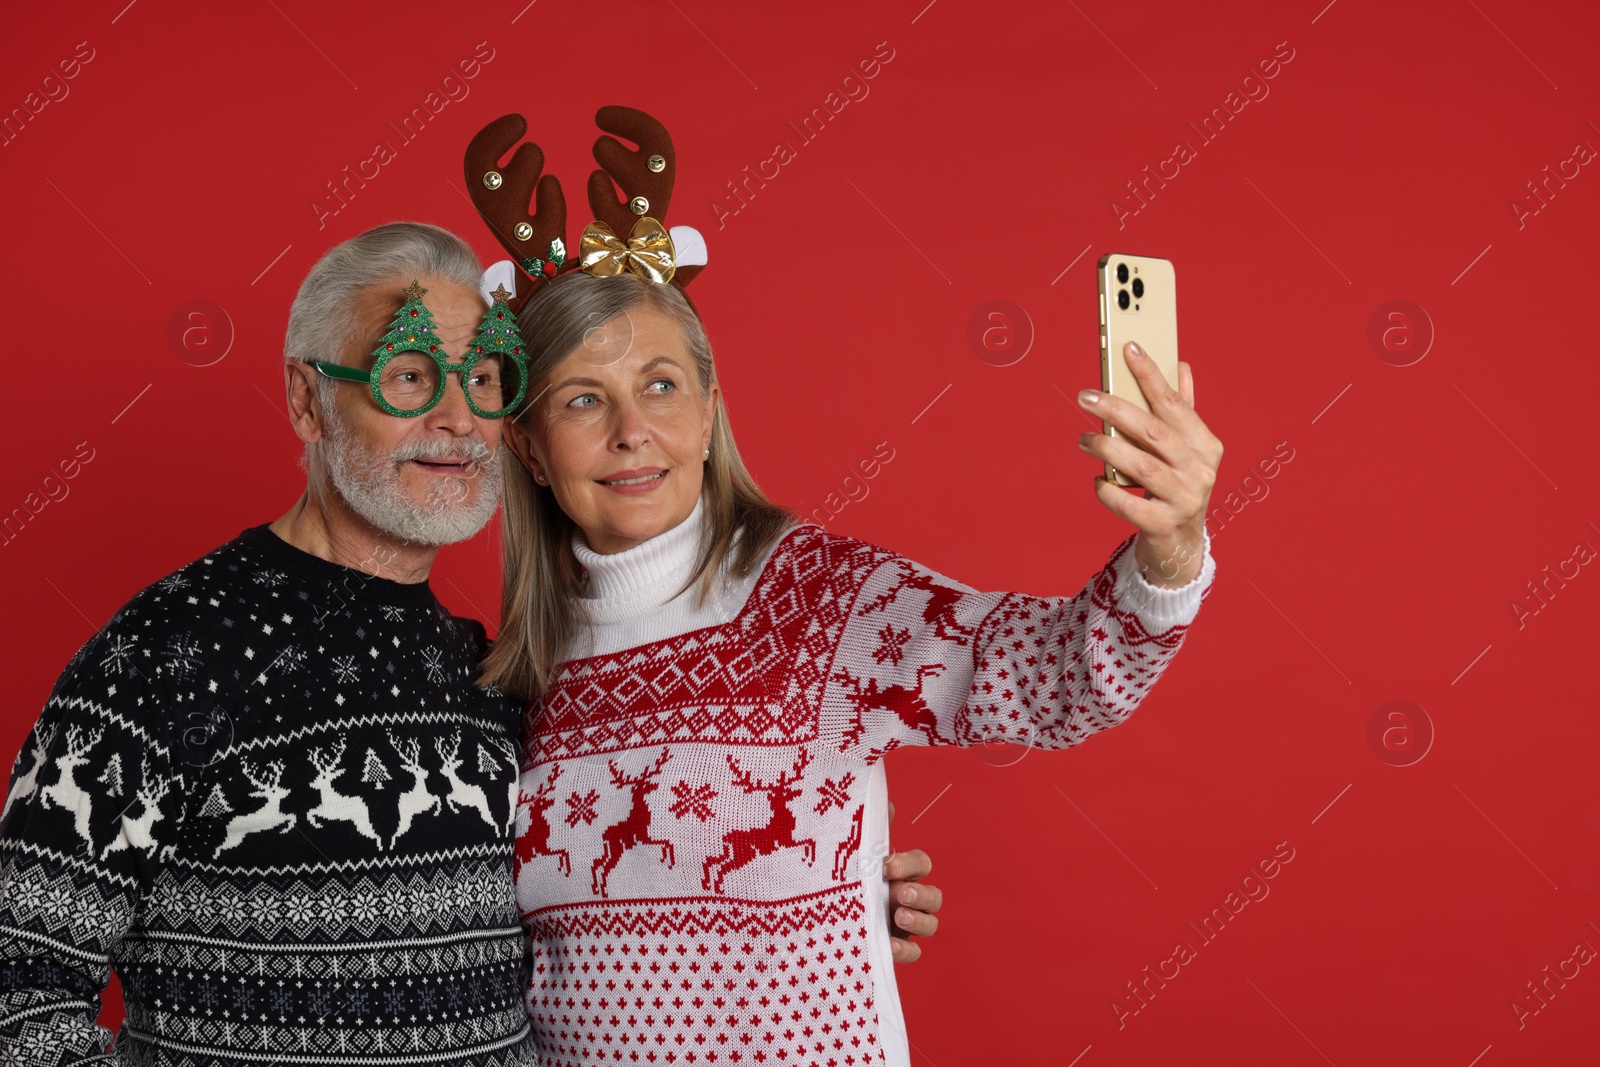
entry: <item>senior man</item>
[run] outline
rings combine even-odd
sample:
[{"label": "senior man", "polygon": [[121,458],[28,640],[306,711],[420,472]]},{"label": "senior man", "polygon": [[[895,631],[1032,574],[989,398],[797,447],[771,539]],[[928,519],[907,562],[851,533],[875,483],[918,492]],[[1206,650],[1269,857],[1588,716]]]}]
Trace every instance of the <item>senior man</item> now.
[{"label": "senior man", "polygon": [[[510,876],[519,761],[520,703],[475,681],[487,643],[482,624],[448,614],[426,582],[439,546],[471,537],[491,519],[499,497],[499,409],[514,403],[515,369],[466,359],[486,337],[480,263],[464,241],[435,226],[394,222],[333,247],[308,274],[292,307],[285,344],[288,415],[306,450],[307,489],[285,515],[240,536],[138,593],[72,657],[17,759],[0,826],[0,1056],[5,1064],[413,1064],[498,1067],[536,1062],[519,979],[525,947]],[[109,969],[120,977],[127,1013],[113,1052],[96,1018]],[[924,885],[901,923],[912,933],[932,933],[939,892]],[[927,872],[926,857],[915,851],[890,858],[884,877],[912,880]],[[367,377],[382,352],[399,344],[406,373]],[[388,403],[390,378],[433,397],[427,405]]]}]

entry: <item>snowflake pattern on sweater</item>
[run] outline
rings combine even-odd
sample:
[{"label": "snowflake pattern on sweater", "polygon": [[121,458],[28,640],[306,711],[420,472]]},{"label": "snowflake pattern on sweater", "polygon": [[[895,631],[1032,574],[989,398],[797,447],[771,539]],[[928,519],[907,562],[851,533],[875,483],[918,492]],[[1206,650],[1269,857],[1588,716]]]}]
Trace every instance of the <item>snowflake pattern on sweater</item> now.
[{"label": "snowflake pattern on sweater", "polygon": [[[78,652],[59,679],[17,761],[0,826],[0,1062],[35,1067],[115,1062],[209,1067],[412,1064],[505,1067],[536,1062],[521,993],[524,944],[509,876],[520,707],[474,682],[486,642],[481,624],[449,615],[426,587],[376,579],[296,550],[262,525],[137,594]],[[127,1014],[113,1053],[95,1019],[110,968],[121,981]]]},{"label": "snowflake pattern on sweater", "polygon": [[[1154,590],[1131,567],[1132,536],[1075,597],[978,592],[879,546],[804,524],[790,529],[748,580],[732,583],[738,607],[719,620],[682,606],[695,595],[609,612],[593,653],[561,663],[553,686],[527,709],[516,863],[518,894],[530,940],[529,1004],[542,1063],[779,1064],[822,1067],[909,1062],[893,978],[881,872],[865,863],[886,845],[881,757],[899,746],[1007,741],[1063,749],[1128,718],[1176,653],[1215,572],[1208,550],[1201,577],[1182,590]],[[701,507],[687,524],[656,539],[681,556],[692,555]],[[620,556],[652,551],[649,541]]]}]

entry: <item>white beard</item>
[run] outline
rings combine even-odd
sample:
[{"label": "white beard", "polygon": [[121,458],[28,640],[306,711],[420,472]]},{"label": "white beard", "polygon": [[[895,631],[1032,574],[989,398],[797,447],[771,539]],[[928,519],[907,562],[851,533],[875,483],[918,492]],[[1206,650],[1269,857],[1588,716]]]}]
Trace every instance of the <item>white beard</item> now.
[{"label": "white beard", "polygon": [[[326,461],[333,487],[348,505],[370,525],[399,540],[431,547],[470,539],[490,521],[498,507],[501,488],[501,468],[484,442],[476,437],[453,441],[431,440],[403,444],[386,456],[366,448],[340,419],[333,404],[324,404],[326,428],[318,447]],[[449,458],[474,462],[470,474],[440,480],[425,502],[418,503],[403,487],[401,469],[405,463],[417,458]],[[480,482],[477,498],[469,502],[471,480]]]}]

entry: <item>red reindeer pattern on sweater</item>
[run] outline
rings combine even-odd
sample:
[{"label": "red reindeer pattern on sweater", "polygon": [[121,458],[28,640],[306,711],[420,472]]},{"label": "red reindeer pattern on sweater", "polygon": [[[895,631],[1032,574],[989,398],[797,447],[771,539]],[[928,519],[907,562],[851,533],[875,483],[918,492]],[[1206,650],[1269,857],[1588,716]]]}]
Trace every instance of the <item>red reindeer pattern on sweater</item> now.
[{"label": "red reindeer pattern on sweater", "polygon": [[543,1064],[608,1063],[846,1065],[885,1063],[884,1018],[899,1024],[898,1004],[882,1005],[889,934],[868,925],[867,889],[882,889],[878,870],[861,870],[862,818],[870,769],[886,752],[905,744],[973,744],[1002,739],[1062,749],[1127,717],[1183,642],[1184,624],[1149,633],[1128,603],[1117,603],[1117,562],[1133,538],[1072,598],[977,592],[885,549],[808,524],[791,529],[771,552],[737,615],[725,622],[563,664],[550,691],[528,708],[517,889],[531,941],[529,1003]]}]

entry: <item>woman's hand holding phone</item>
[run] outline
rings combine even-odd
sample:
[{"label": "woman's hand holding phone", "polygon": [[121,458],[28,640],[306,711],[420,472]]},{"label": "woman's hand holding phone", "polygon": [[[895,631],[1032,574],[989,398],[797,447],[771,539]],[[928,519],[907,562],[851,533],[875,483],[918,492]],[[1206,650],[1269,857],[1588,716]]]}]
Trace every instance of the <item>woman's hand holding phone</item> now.
[{"label": "woman's hand holding phone", "polygon": [[1126,361],[1150,408],[1149,413],[1126,400],[1097,390],[1083,390],[1078,397],[1079,408],[1116,428],[1117,438],[1089,431],[1079,436],[1079,448],[1126,473],[1144,488],[1143,498],[1097,474],[1093,485],[1102,505],[1140,529],[1134,548],[1139,568],[1151,584],[1167,588],[1181,587],[1199,574],[1203,561],[1204,535],[1203,524],[1224,446],[1195,412],[1193,371],[1187,362],[1178,361],[1179,389],[1173,389],[1154,362],[1132,341],[1123,348]]}]

